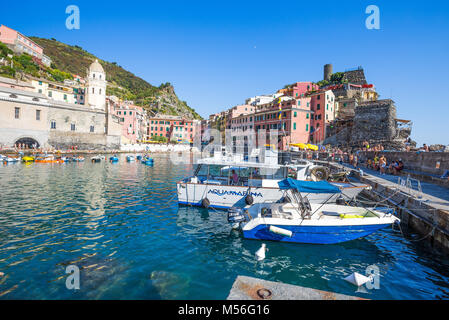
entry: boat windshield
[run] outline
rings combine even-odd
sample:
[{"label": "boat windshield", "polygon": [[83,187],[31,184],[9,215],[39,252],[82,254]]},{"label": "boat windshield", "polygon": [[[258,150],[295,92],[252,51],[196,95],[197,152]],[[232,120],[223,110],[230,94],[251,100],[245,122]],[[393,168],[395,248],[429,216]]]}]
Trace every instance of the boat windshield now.
[{"label": "boat windshield", "polygon": [[247,186],[249,180],[281,180],[285,178],[287,170],[283,167],[274,169],[272,168],[257,168],[245,166],[226,165],[210,165],[200,164],[197,168],[195,174],[203,184],[204,183]]}]

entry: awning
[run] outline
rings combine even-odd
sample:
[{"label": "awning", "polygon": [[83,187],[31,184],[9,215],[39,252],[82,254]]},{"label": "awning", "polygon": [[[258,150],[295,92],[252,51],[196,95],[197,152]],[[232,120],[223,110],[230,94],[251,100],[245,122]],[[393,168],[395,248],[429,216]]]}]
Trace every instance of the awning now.
[{"label": "awning", "polygon": [[278,183],[280,190],[285,190],[294,189],[302,193],[313,193],[317,194],[324,193],[331,193],[335,194],[341,192],[339,188],[333,185],[326,181],[317,181],[319,182],[311,181],[303,181],[295,180],[291,178],[288,178],[279,182]]}]

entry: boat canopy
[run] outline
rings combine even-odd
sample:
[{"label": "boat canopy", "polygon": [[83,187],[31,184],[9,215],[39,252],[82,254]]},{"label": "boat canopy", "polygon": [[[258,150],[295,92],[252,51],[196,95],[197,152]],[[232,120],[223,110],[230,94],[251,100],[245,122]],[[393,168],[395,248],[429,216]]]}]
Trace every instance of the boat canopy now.
[{"label": "boat canopy", "polygon": [[317,194],[324,193],[332,193],[336,194],[341,192],[339,188],[333,185],[326,181],[305,181],[295,180],[291,178],[287,178],[279,182],[278,183],[280,189],[283,190],[294,189],[302,193],[313,193]]}]

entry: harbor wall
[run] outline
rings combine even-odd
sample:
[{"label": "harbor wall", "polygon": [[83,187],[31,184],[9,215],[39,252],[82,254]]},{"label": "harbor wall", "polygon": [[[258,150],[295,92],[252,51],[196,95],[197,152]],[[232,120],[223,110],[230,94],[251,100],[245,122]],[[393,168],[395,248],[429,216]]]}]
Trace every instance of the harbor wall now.
[{"label": "harbor wall", "polygon": [[[398,215],[401,220],[401,225],[417,232],[420,236],[420,242],[426,242],[433,248],[442,252],[449,253],[449,202],[425,193],[420,192],[381,178],[366,174],[361,176],[359,171],[355,170],[350,170],[353,176],[357,178],[361,182],[370,185],[372,189],[363,191],[365,195],[380,203],[390,205],[396,208]],[[348,168],[334,162],[327,162],[321,161],[320,163],[338,171],[347,170]],[[411,241],[417,241],[416,239]]]}]

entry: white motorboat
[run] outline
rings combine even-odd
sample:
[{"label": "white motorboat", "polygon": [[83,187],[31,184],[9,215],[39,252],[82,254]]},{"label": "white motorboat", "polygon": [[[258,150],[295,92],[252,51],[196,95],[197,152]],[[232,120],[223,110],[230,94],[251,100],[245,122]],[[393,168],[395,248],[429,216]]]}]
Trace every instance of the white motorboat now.
[{"label": "white motorboat", "polygon": [[317,182],[301,181],[294,180],[289,178],[279,183],[281,189],[287,194],[282,203],[259,203],[246,208],[235,208],[228,211],[228,220],[234,228],[240,227],[243,232],[243,236],[248,239],[267,240],[299,243],[322,244],[332,244],[344,242],[364,237],[400,221],[394,214],[392,210],[378,210],[370,208],[356,207],[325,203],[321,204],[311,203],[306,198],[302,197],[302,193],[328,193],[332,192],[339,193],[339,189],[326,181]]},{"label": "white motorboat", "polygon": [[[221,156],[201,159],[197,163],[194,176],[183,179],[177,183],[178,203],[182,205],[187,205],[228,209],[232,207],[250,205],[257,203],[275,202],[281,199],[284,193],[278,186],[278,182],[288,177],[292,177],[298,180],[318,180],[323,177],[326,168],[315,165],[308,161],[301,161],[300,163],[283,165],[277,164],[277,156],[275,161],[256,162],[252,161],[243,161],[243,157],[225,157]],[[363,190],[369,188],[367,184],[348,182],[336,182],[332,183],[341,190],[341,194],[305,194],[311,203],[321,203],[326,202],[333,203],[340,199],[348,201],[353,199]]]}]

